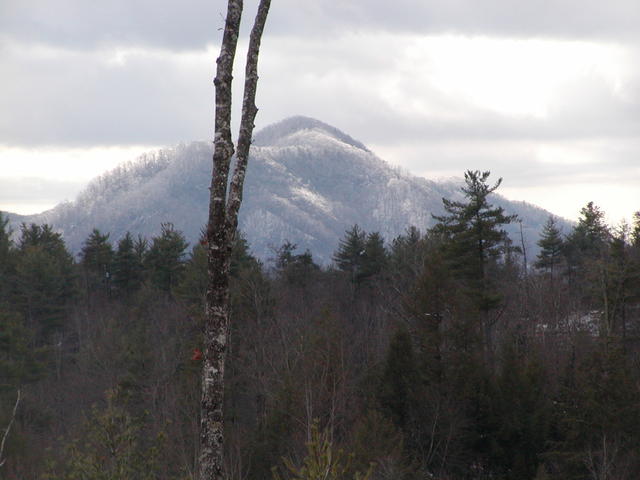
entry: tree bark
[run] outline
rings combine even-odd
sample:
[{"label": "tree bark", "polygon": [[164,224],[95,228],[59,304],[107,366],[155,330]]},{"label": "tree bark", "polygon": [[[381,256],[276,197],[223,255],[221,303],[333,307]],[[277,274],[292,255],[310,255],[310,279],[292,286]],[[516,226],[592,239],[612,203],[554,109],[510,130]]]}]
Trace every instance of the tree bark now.
[{"label": "tree bark", "polygon": [[270,5],[270,0],[261,0],[251,33],[246,63],[246,76],[240,129],[234,174],[227,194],[231,161],[236,150],[231,137],[232,75],[243,7],[243,0],[229,0],[225,28],[214,81],[215,89],[215,127],[213,169],[210,191],[209,217],[207,230],[209,283],[206,300],[206,316],[202,382],[199,473],[199,480],[224,480],[225,476],[223,451],[224,435],[224,416],[223,411],[225,358],[229,333],[229,274],[231,253],[238,221],[238,214],[242,199],[242,193],[257,108],[255,102],[258,76],[257,65],[261,39]]}]

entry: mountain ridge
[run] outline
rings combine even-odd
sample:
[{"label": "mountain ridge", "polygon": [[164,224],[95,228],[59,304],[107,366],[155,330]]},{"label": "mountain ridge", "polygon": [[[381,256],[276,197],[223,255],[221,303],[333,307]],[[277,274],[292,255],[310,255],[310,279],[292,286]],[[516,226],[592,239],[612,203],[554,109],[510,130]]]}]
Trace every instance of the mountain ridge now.
[{"label": "mountain ridge", "polygon": [[[318,261],[327,264],[345,230],[357,223],[366,231],[378,231],[389,241],[412,225],[423,231],[434,223],[431,214],[443,214],[442,198],[461,199],[459,185],[454,182],[436,182],[409,174],[379,158],[363,144],[336,128],[313,118],[296,116],[266,127],[255,134],[246,178],[239,227],[245,234],[254,253],[264,260],[273,257],[275,250],[286,241],[297,244],[300,249],[309,249]],[[62,203],[50,210],[31,216],[10,216],[11,222],[48,223],[62,233],[72,252],[77,252],[93,228],[110,233],[114,243],[128,231],[149,237],[159,233],[161,223],[170,222],[183,231],[191,245],[196,242],[207,219],[212,147],[211,143],[200,141],[148,152],[93,179],[74,201]],[[520,214],[528,251],[535,250],[538,233],[550,212],[523,202],[513,202],[494,194],[491,201],[509,212]],[[515,241],[518,230],[512,225],[510,233]]]}]

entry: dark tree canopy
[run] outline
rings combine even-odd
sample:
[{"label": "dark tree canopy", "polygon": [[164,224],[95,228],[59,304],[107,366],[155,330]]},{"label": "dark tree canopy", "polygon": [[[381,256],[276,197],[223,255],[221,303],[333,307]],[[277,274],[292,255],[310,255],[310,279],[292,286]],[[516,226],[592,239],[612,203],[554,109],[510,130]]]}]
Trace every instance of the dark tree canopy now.
[{"label": "dark tree canopy", "polygon": [[[600,238],[598,249],[577,249],[574,268],[556,262],[562,238],[551,219],[540,240],[545,267],[525,272],[521,262],[509,262],[507,241],[493,243],[497,253],[486,257],[483,285],[451,256],[456,251],[469,263],[477,251],[464,252],[459,245],[472,234],[439,227],[422,234],[412,227],[387,245],[381,236],[354,228],[360,245],[354,263],[364,273],[371,258],[374,273],[353,284],[351,272],[315,265],[310,253],[285,242],[272,266],[256,261],[243,237],[236,234],[229,265],[230,327],[224,397],[227,477],[251,480],[271,479],[273,467],[290,480],[295,478],[285,465],[311,465],[305,445],[316,427],[327,441],[318,465],[342,450],[353,461],[335,478],[352,479],[375,463],[372,479],[436,479],[555,480],[601,478],[628,480],[640,479],[640,365],[640,251],[629,226],[606,227],[590,207],[569,237]],[[96,295],[85,280],[85,270],[107,239],[106,231],[89,234],[84,254],[73,259],[52,227],[24,226],[14,247],[0,218],[1,282],[8,287],[0,290],[0,441],[6,433],[6,446],[0,454],[0,475],[8,480],[49,479],[180,480],[194,477],[201,448],[195,436],[200,418],[201,369],[205,360],[204,305],[208,281],[206,237],[183,258],[184,270],[167,296],[157,287],[156,268],[177,258],[172,248],[160,248],[163,233],[150,243],[159,263],[147,263],[149,246],[145,238],[129,234],[120,239],[114,254],[112,295]],[[497,307],[487,310],[479,301],[479,290],[500,300]],[[446,228],[462,223],[466,197]],[[17,398],[21,398],[12,428],[7,430]],[[179,231],[165,236],[179,240]],[[471,231],[474,218],[463,224]]]}]

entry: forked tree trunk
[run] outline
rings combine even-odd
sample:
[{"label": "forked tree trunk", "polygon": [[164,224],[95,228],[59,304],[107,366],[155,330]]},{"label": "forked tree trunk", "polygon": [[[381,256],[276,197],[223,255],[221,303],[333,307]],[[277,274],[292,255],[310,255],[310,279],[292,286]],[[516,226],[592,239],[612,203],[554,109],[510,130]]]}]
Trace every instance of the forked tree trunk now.
[{"label": "forked tree trunk", "polygon": [[[260,43],[271,0],[261,0],[251,33],[247,55],[242,115],[236,151],[231,137],[232,79],[233,64],[238,41],[243,5],[243,0],[228,0],[227,15],[215,80],[215,135],[208,225],[207,229],[209,282],[206,301],[205,343],[203,361],[199,471],[199,480],[224,480],[225,476],[223,451],[224,435],[224,415],[223,411],[225,358],[229,332],[229,276],[231,252],[238,221],[238,213],[241,203],[244,180],[256,113],[255,99],[258,76],[257,66]],[[236,159],[233,176],[229,185],[229,172],[234,152]]]}]

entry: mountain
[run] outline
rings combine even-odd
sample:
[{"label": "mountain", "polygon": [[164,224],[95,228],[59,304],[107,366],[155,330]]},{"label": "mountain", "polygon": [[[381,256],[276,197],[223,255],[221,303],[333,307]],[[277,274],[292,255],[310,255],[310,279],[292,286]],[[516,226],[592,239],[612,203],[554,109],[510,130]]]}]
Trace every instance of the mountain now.
[{"label": "mountain", "polygon": [[[378,231],[389,241],[412,225],[424,230],[433,223],[431,214],[442,214],[442,198],[459,199],[460,182],[435,182],[409,174],[384,162],[362,144],[330,125],[305,117],[292,117],[265,128],[255,135],[245,183],[245,192],[239,223],[256,255],[265,260],[274,256],[274,250],[287,240],[298,245],[299,250],[309,249],[317,261],[328,263],[343,233],[356,223],[367,231]],[[110,233],[114,243],[128,231],[150,237],[158,233],[162,222],[172,222],[193,245],[207,220],[212,156],[212,145],[206,142],[194,142],[146,154],[94,179],[74,201],[63,203],[48,211],[32,216],[9,216],[15,228],[17,222],[49,223],[62,234],[72,251],[77,252],[93,228]],[[491,202],[505,208],[508,213],[517,213],[522,221],[522,230],[529,252],[536,250],[535,243],[550,212],[525,203],[509,201],[495,194]],[[520,243],[520,225],[511,227],[513,242]]]}]

